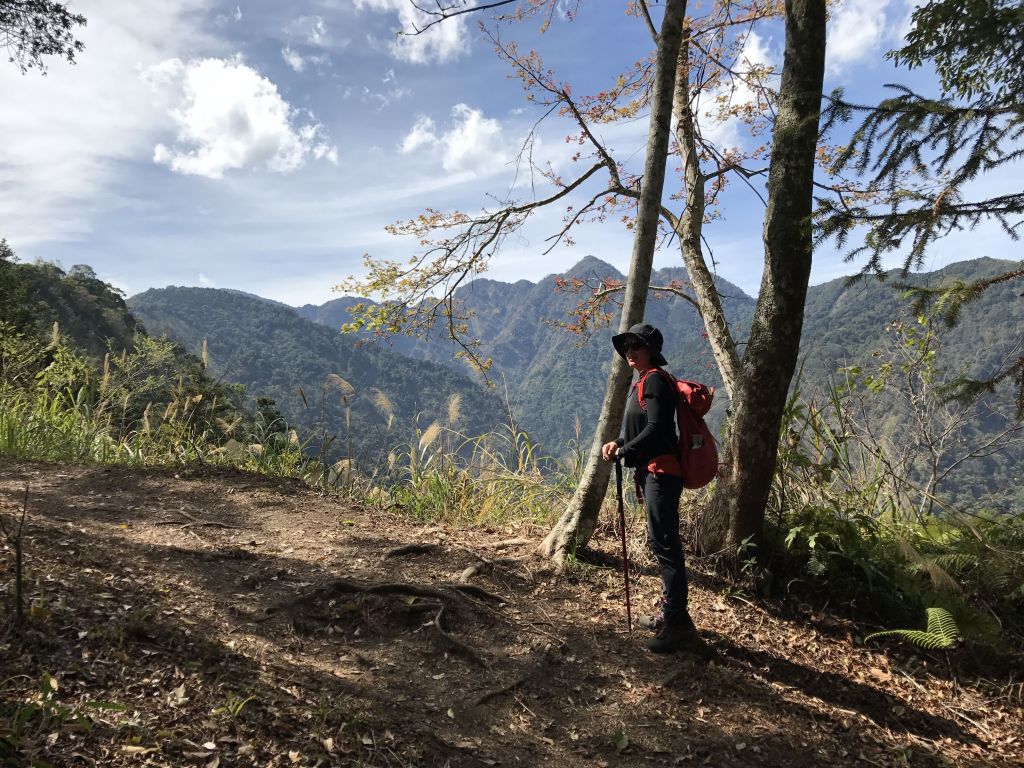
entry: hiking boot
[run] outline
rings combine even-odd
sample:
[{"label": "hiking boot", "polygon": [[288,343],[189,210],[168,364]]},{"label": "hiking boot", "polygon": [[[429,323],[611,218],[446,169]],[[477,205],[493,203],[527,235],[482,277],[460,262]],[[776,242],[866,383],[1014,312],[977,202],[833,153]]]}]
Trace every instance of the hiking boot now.
[{"label": "hiking boot", "polygon": [[685,615],[676,620],[663,623],[656,635],[647,642],[647,648],[654,653],[671,653],[681,650],[694,654],[703,658],[708,658],[713,652],[704,640],[688,615]]},{"label": "hiking boot", "polygon": [[638,625],[657,633],[664,625],[665,621],[663,611],[659,611],[658,613],[652,616],[650,615],[640,615],[637,620]]},{"label": "hiking boot", "polygon": [[661,608],[655,615],[640,615],[637,620],[638,625],[657,633],[665,625],[665,608],[668,600],[662,599],[661,604]]}]

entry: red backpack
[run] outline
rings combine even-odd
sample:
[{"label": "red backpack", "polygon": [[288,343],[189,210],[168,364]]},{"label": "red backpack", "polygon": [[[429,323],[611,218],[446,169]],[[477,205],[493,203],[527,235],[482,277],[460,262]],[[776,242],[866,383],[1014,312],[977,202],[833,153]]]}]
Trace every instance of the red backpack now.
[{"label": "red backpack", "polygon": [[638,399],[642,410],[646,410],[643,396],[644,382],[650,373],[657,372],[677,394],[677,407],[676,411],[679,440],[677,455],[666,454],[654,458],[648,465],[648,471],[682,475],[684,488],[697,489],[709,484],[718,474],[719,464],[716,442],[702,417],[711,409],[715,388],[699,383],[675,379],[671,374],[659,368],[655,368],[643,375],[636,385]]}]

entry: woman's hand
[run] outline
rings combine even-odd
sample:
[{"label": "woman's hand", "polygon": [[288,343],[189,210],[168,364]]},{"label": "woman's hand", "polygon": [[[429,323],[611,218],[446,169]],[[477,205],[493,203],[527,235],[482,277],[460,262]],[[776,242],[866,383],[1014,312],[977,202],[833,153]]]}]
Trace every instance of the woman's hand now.
[{"label": "woman's hand", "polygon": [[617,452],[618,446],[617,442],[613,441],[607,443],[602,446],[602,457],[607,461],[614,461]]}]

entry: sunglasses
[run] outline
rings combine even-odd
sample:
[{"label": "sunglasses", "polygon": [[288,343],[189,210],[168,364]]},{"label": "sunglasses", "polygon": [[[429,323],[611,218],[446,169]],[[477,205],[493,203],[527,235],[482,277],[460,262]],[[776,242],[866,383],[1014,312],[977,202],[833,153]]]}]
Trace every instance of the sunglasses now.
[{"label": "sunglasses", "polygon": [[648,347],[643,341],[637,340],[627,340],[624,345],[624,351],[633,351],[641,349]]}]

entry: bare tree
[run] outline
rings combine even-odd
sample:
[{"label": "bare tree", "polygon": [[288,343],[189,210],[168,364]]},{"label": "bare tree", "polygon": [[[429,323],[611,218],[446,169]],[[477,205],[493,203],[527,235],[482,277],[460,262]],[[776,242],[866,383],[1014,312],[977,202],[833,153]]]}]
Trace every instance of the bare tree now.
[{"label": "bare tree", "polygon": [[45,73],[46,69],[43,58],[47,56],[58,56],[74,64],[76,54],[84,50],[84,44],[75,37],[74,27],[86,25],[86,18],[82,15],[69,12],[67,3],[60,3],[49,0],[0,0],[0,45],[7,49],[10,62],[15,64],[24,73],[34,67]]}]

